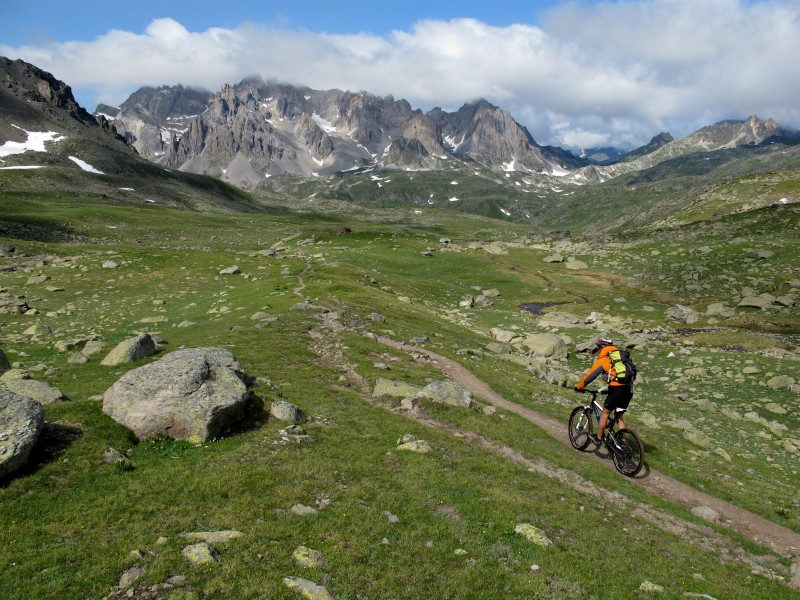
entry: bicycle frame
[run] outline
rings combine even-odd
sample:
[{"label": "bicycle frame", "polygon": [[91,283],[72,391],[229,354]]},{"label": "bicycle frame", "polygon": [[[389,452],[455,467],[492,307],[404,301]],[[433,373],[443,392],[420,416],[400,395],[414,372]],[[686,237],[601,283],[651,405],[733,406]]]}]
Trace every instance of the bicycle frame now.
[{"label": "bicycle frame", "polygon": [[[592,401],[589,407],[592,408],[597,423],[599,424],[601,416],[604,407],[598,403],[597,399],[598,391],[590,390],[586,392],[592,395]],[[610,414],[609,414],[606,431],[613,432],[615,426],[620,414],[627,411],[624,410],[617,409]]]}]

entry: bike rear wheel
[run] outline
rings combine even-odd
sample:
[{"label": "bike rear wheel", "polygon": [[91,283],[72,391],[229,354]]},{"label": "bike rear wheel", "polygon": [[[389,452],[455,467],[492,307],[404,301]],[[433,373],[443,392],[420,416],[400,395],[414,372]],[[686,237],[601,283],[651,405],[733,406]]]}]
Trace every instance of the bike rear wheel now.
[{"label": "bike rear wheel", "polygon": [[639,473],[644,463],[644,447],[636,433],[629,429],[624,429],[614,433],[608,444],[612,457],[615,466],[618,471],[625,476],[632,477]]},{"label": "bike rear wheel", "polygon": [[594,416],[590,409],[583,406],[578,406],[572,412],[569,419],[568,428],[569,438],[572,446],[578,450],[583,450],[588,446],[591,441],[589,435],[594,433]]}]

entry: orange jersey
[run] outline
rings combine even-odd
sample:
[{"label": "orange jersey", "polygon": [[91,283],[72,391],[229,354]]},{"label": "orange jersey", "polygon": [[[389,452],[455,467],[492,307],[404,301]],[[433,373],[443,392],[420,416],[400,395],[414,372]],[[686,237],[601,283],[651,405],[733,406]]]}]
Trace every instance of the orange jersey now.
[{"label": "orange jersey", "polygon": [[619,349],[615,346],[610,345],[602,347],[597,358],[593,364],[583,376],[576,386],[577,390],[582,390],[598,376],[602,376],[602,380],[612,386],[620,386],[627,385],[614,380],[609,383],[609,373],[612,368],[612,362],[608,355],[613,351]]}]

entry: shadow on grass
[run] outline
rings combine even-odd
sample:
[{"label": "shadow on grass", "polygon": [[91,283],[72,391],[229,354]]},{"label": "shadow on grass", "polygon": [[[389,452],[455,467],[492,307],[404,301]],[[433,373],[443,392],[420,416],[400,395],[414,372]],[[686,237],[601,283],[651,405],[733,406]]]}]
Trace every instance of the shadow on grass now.
[{"label": "shadow on grass", "polygon": [[79,425],[60,421],[45,422],[39,437],[29,456],[27,465],[14,473],[0,483],[0,486],[5,487],[12,481],[17,478],[31,475],[46,465],[55,461],[62,456],[73,442],[83,436],[84,432]]},{"label": "shadow on grass", "polygon": [[65,242],[78,242],[85,239],[73,229],[61,223],[54,220],[21,217],[17,219],[6,219],[0,220],[0,236],[32,242],[48,242],[52,243]]}]

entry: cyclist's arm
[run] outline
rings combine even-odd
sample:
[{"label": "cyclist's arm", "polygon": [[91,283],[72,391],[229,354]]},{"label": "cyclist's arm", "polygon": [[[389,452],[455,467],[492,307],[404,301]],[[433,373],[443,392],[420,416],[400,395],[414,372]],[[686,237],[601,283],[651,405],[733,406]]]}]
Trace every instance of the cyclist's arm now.
[{"label": "cyclist's arm", "polygon": [[576,389],[581,390],[595,379],[606,371],[606,369],[603,363],[602,359],[598,359],[584,375],[576,386]]}]

